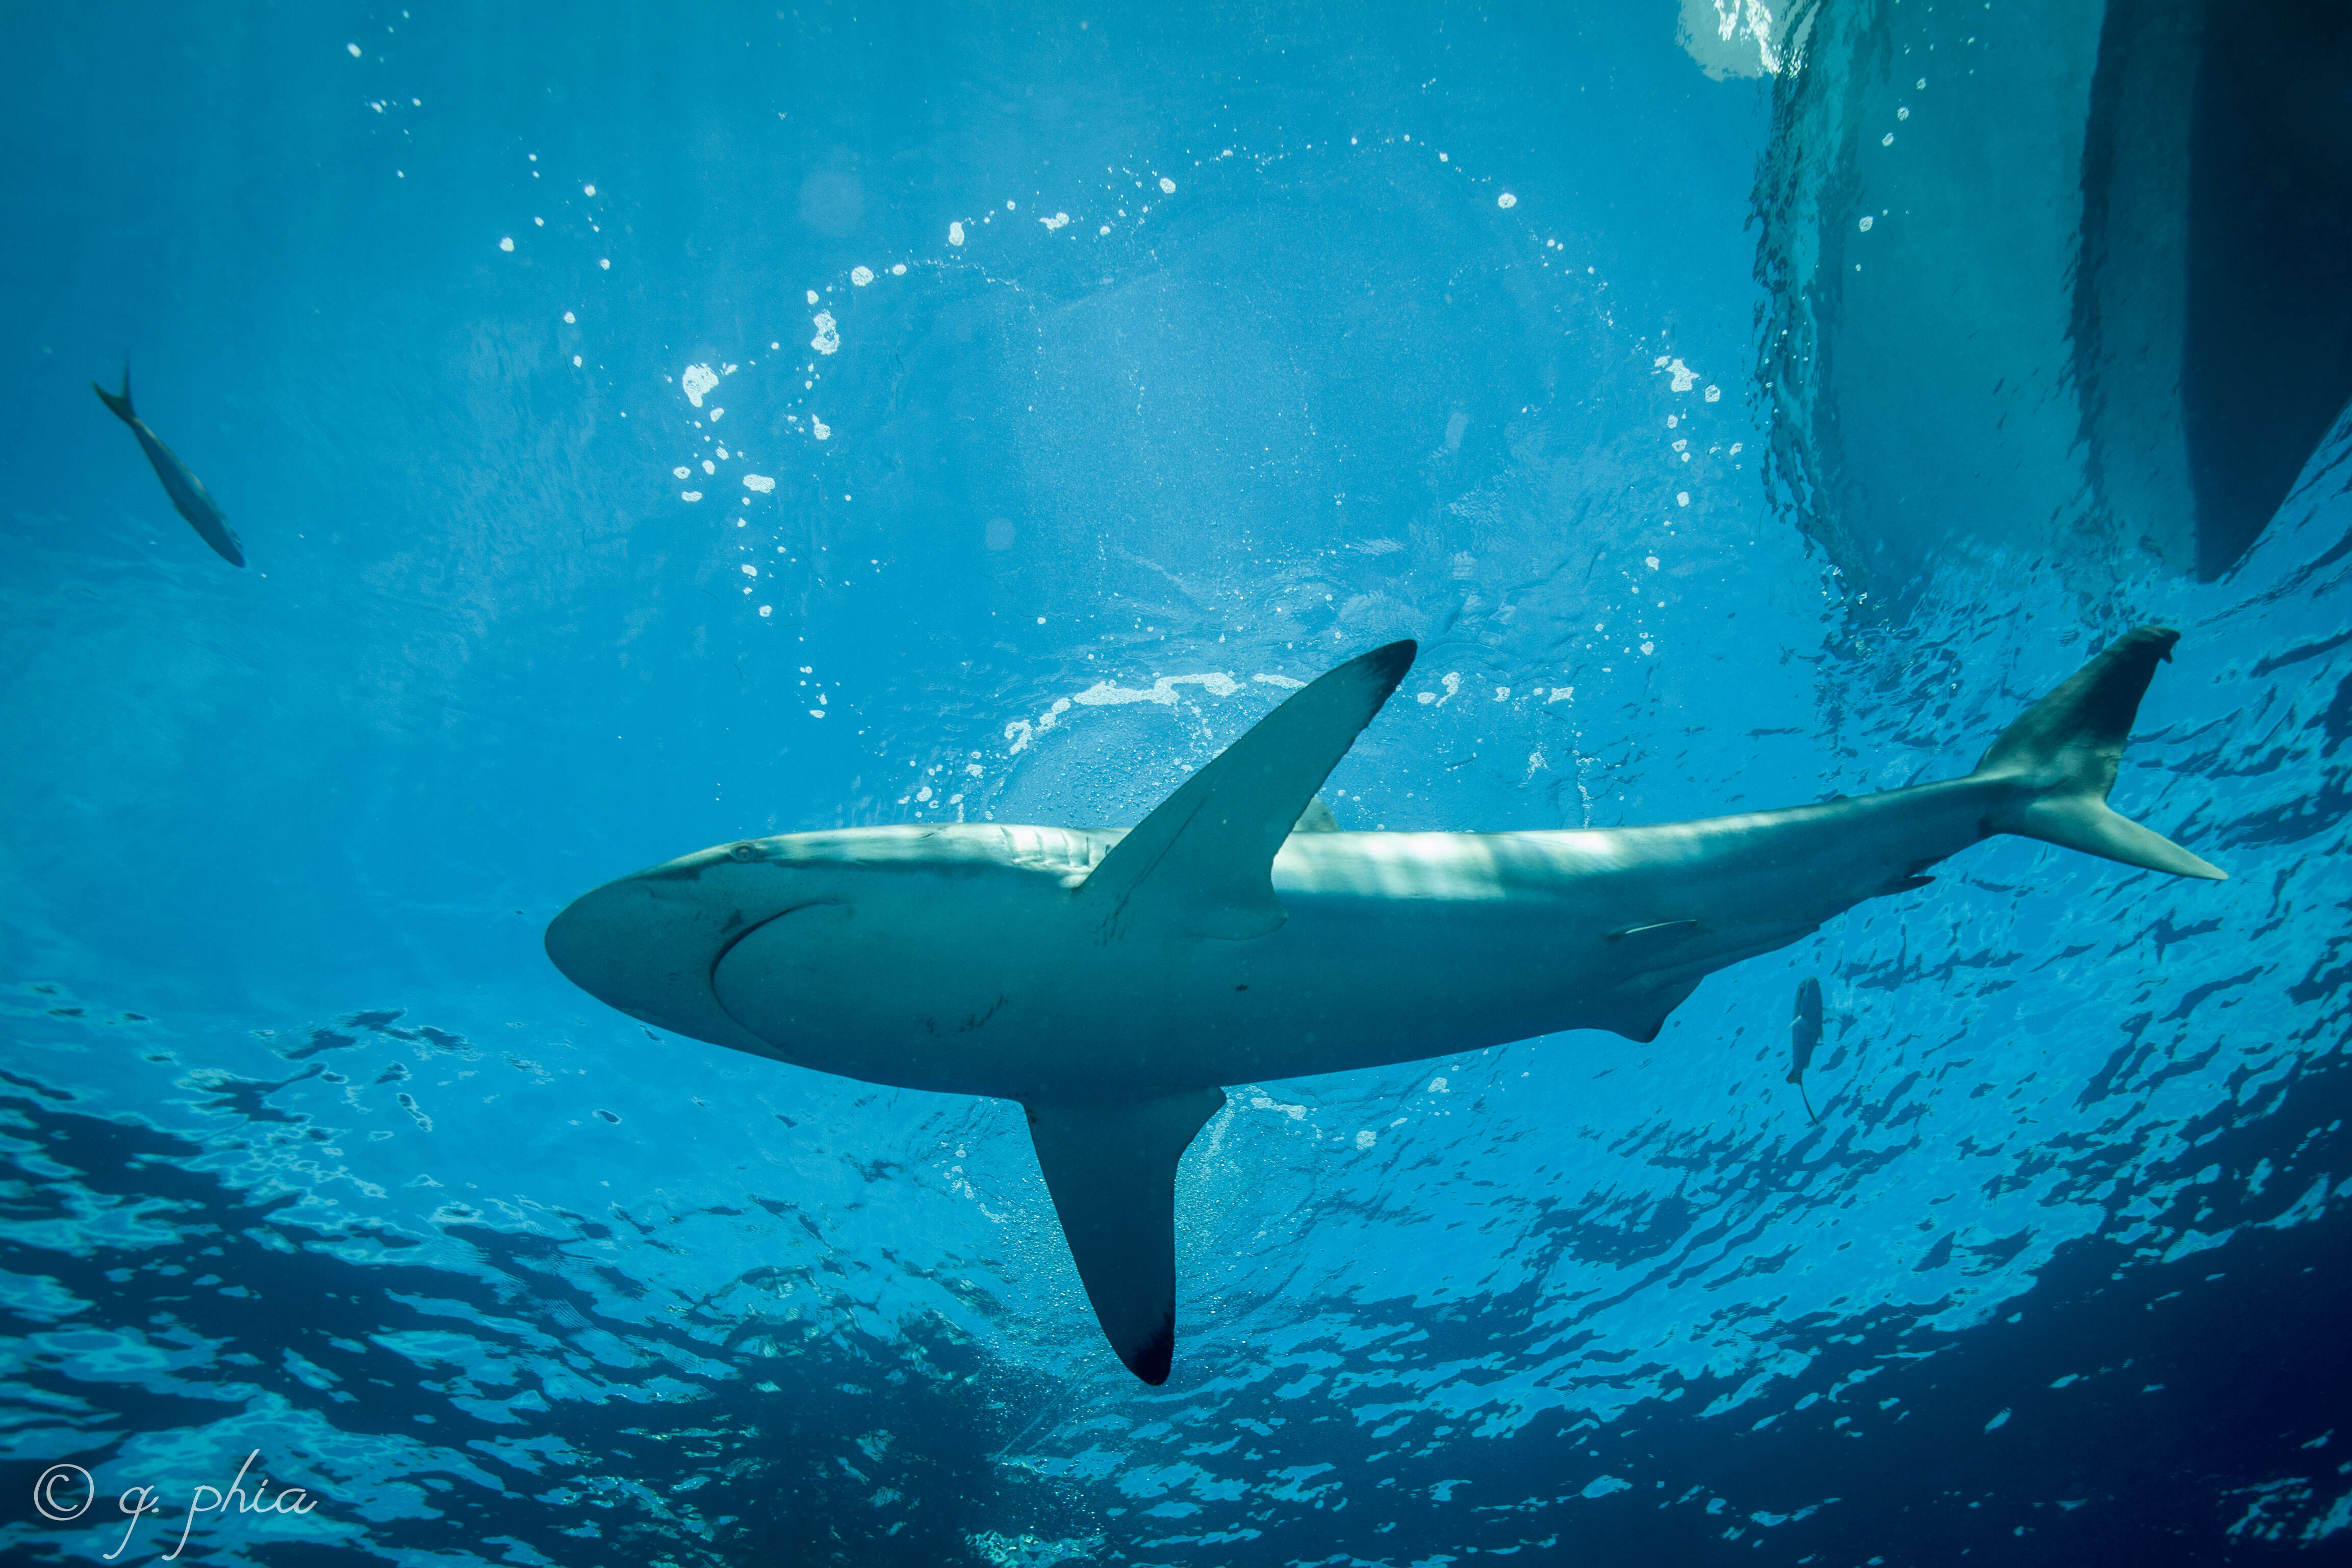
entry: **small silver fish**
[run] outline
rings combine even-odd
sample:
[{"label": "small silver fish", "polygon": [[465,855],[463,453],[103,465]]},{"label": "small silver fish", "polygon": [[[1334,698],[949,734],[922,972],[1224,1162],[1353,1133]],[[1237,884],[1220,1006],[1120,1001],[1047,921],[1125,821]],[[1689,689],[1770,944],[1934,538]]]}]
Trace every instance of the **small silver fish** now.
[{"label": "small silver fish", "polygon": [[131,429],[177,511],[215,551],[232,564],[242,568],[246,563],[239,540],[222,510],[201,482],[136,414],[131,404],[128,364],[125,361],[121,395],[110,394],[93,382],[93,390],[106,405]]},{"label": "small silver fish", "polygon": [[1791,1024],[1792,1066],[1786,1082],[1798,1086],[1810,1118],[1818,1124],[1801,1079],[1822,1033],[1822,996],[1819,979],[1809,977],[1799,985]]}]

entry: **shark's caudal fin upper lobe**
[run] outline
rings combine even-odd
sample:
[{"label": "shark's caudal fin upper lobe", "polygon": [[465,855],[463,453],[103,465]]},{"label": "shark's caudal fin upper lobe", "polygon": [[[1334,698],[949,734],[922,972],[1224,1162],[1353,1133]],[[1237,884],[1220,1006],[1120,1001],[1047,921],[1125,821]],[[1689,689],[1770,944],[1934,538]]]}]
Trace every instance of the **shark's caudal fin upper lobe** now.
[{"label": "shark's caudal fin upper lobe", "polygon": [[1986,821],[1990,830],[2029,837],[2149,870],[2214,880],[2227,879],[2225,873],[2105,805],[2137,710],[2158,664],[2168,660],[2180,633],[2163,627],[2143,626],[2127,632],[2009,727],[1980,760],[1973,778],[2014,779],[2031,791]]}]

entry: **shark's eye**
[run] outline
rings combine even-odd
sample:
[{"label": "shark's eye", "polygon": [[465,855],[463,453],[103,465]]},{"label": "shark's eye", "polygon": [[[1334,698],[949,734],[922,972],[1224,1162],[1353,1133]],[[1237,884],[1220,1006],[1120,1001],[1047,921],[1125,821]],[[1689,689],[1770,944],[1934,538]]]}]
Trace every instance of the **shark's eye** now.
[{"label": "shark's eye", "polygon": [[738,862],[749,862],[756,857],[757,852],[754,846],[749,843],[740,843],[731,847],[730,852],[731,858]]}]

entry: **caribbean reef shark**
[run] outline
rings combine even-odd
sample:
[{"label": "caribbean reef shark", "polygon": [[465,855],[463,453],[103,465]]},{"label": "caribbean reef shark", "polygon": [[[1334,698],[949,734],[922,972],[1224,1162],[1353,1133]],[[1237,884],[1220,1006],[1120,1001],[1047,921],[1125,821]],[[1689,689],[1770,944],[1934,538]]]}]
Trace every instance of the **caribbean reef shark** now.
[{"label": "caribbean reef shark", "polygon": [[130,427],[176,509],[210,548],[233,565],[242,567],[246,564],[239,539],[205,486],[138,416],[132,408],[127,361],[123,368],[121,394],[110,394],[93,382],[92,387],[106,406]]},{"label": "caribbean reef shark", "polygon": [[2171,874],[2220,879],[2225,873],[2105,805],[2137,704],[2179,633],[2146,626],[2126,633],[2004,731],[1969,777],[1784,810],[1658,826],[1488,833],[1299,831],[1318,787],[1403,678],[1417,648],[1402,641],[1364,653],[1297,691],[1125,832],[984,823],[871,827],[745,840],[682,857],[585,894],[551,922],[545,947],[562,973],[618,1010],[684,1036],[877,1084],[1018,1100],[1082,1282],[1116,1354],[1146,1384],[1167,1379],[1174,1344],[1173,1197],[1178,1158],[1234,1084],[1412,1061],[1583,1027],[1648,1041],[1708,973],[1794,943],[1860,901],[1920,887],[1931,864],[1998,833],[2018,834]]}]

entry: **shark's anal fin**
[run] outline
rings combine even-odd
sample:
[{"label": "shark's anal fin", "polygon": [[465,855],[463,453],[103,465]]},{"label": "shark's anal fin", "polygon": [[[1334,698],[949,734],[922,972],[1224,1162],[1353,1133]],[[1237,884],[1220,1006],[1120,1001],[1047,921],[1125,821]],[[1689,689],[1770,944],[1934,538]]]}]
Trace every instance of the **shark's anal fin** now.
[{"label": "shark's anal fin", "polygon": [[1174,1344],[1174,1183],[1179,1158],[1199,1130],[1226,1102],[1215,1087],[1192,1087],[1099,1102],[1024,1102],[1036,1154],[1077,1270],[1102,1328],[1122,1362],[1143,1382],[1157,1386],[1168,1379]]},{"label": "shark's anal fin", "polygon": [[1075,894],[1095,915],[1105,940],[1143,926],[1195,936],[1248,939],[1279,928],[1286,916],[1273,892],[1271,870],[1276,854],[1307,812],[1315,792],[1410,669],[1417,644],[1402,640],[1343,664],[1298,691],[1187,780],[1112,849]]}]

